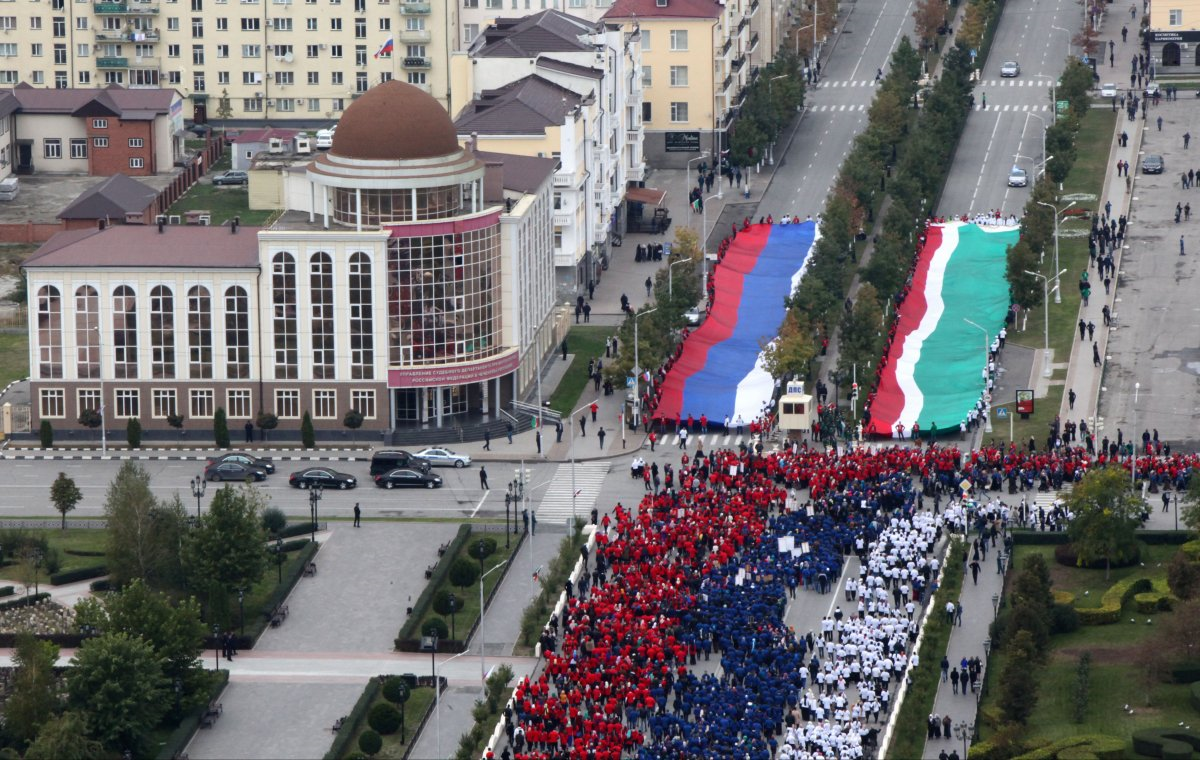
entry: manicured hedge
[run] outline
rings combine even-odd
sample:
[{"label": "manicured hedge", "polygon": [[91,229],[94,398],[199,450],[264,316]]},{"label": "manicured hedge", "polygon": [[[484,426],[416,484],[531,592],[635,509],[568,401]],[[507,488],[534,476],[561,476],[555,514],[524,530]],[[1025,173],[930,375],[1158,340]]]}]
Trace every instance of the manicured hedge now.
[{"label": "manicured hedge", "polygon": [[1191,560],[1200,560],[1200,540],[1192,540],[1181,545],[1181,549]]},{"label": "manicured hedge", "polygon": [[106,565],[101,564],[93,566],[80,568],[56,573],[50,576],[50,584],[57,586],[100,577],[108,574]]},{"label": "manicured hedge", "polygon": [[310,522],[304,522],[302,523],[292,524],[288,525],[277,534],[273,534],[269,539],[273,541],[280,538],[289,538],[306,534],[312,534],[314,525]]},{"label": "manicured hedge", "polygon": [[422,591],[413,607],[413,611],[402,626],[394,643],[398,651],[419,651],[420,627],[431,608],[433,594],[447,576],[454,557],[458,555],[471,533],[471,525],[460,525],[457,535],[451,541],[443,555],[438,560],[431,577]]},{"label": "manicured hedge", "polygon": [[1076,595],[1072,592],[1061,590],[1053,590],[1052,593],[1054,603],[1068,605],[1073,605],[1076,599]]},{"label": "manicured hedge", "polygon": [[342,757],[353,738],[365,714],[377,697],[381,688],[382,677],[372,677],[368,682],[361,695],[335,735],[330,749],[324,756],[325,760],[335,760]]},{"label": "manicured hedge", "polygon": [[1169,611],[1173,606],[1175,599],[1170,593],[1166,593],[1155,590],[1156,591],[1145,592],[1139,593],[1134,595],[1134,601],[1137,611],[1141,614],[1152,614],[1161,611]]},{"label": "manicured hedge", "polygon": [[[1125,747],[1125,740],[1110,735],[1094,734],[1084,734],[1063,739],[1053,743],[1018,756],[1015,760],[1120,760],[1124,757]],[[975,756],[974,747],[972,747],[971,757]]]},{"label": "manicured hedge", "polygon": [[89,586],[92,592],[96,593],[109,591],[114,589],[111,582],[108,578],[103,578],[92,582]]},{"label": "manicured hedge", "polygon": [[[1055,545],[1054,552],[1055,559],[1059,564],[1069,567],[1083,567],[1089,569],[1106,569],[1106,559],[1096,559],[1088,563],[1080,563],[1076,549],[1073,543]],[[1107,566],[1113,568],[1128,567],[1138,562],[1140,558],[1140,547],[1137,543],[1131,546],[1131,554],[1123,554],[1119,553],[1108,561]]]},{"label": "manicured hedge", "polygon": [[282,552],[289,553],[302,549],[312,541],[307,538],[304,539],[298,539],[284,542],[282,545]]},{"label": "manicured hedge", "polygon": [[14,586],[8,586],[0,587],[0,597],[5,597],[12,596],[15,592]]},{"label": "manicured hedge", "polygon": [[1191,760],[1193,749],[1200,750],[1200,733],[1180,727],[1167,728],[1146,729],[1134,732],[1132,739],[1134,751],[1139,754],[1154,757],[1160,757],[1164,760]]},{"label": "manicured hedge", "polygon": [[201,717],[210,703],[218,698],[228,682],[229,672],[225,669],[217,671],[208,671],[212,680],[206,698],[201,705],[191,711],[180,723],[164,743],[156,756],[156,760],[173,760],[179,757],[183,757],[187,747],[198,728]]},{"label": "manicured hedge", "polygon": [[1190,701],[1194,709],[1200,712],[1200,681],[1192,683],[1189,690],[1190,696]]},{"label": "manicured hedge", "polygon": [[1138,530],[1136,536],[1139,540],[1150,545],[1183,545],[1188,544],[1189,532],[1182,530],[1177,531],[1173,530]]},{"label": "manicured hedge", "polygon": [[1137,594],[1152,591],[1153,585],[1150,578],[1128,578],[1118,582],[1108,589],[1103,595],[1100,607],[1094,608],[1076,608],[1081,624],[1086,625],[1099,625],[1116,623],[1120,618],[1122,608],[1127,601]]},{"label": "manicured hedge", "polygon": [[1064,531],[1052,532],[1042,531],[1017,530],[1009,532],[1012,536],[1015,545],[1048,545],[1065,544],[1070,542],[1069,535]]},{"label": "manicured hedge", "polygon": [[42,592],[33,595],[25,596],[6,602],[0,604],[0,610],[15,609],[31,605],[50,598],[50,594],[46,592]]},{"label": "manicured hedge", "polygon": [[1172,680],[1176,683],[1191,683],[1200,682],[1200,662],[1189,662],[1176,665],[1172,670]]}]

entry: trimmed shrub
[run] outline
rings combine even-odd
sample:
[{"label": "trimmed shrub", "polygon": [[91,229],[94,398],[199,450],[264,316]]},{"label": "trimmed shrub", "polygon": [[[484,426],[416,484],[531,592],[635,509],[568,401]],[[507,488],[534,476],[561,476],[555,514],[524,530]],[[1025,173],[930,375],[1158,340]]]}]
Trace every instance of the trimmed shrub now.
[{"label": "trimmed shrub", "polygon": [[448,638],[449,634],[449,629],[447,624],[441,617],[430,617],[425,620],[421,627],[421,635],[425,636],[436,635],[439,639],[444,640]]},{"label": "trimmed shrub", "polygon": [[382,692],[385,699],[394,704],[401,705],[406,702],[411,695],[411,687],[404,678],[395,676],[387,678],[383,683]]},{"label": "trimmed shrub", "polygon": [[135,449],[140,447],[142,438],[142,427],[138,418],[134,417],[128,420],[126,429],[127,441],[130,447]]},{"label": "trimmed shrub", "polygon": [[466,588],[475,584],[479,578],[480,571],[476,564],[468,560],[459,558],[451,564],[449,572],[449,579],[452,584],[459,588]]},{"label": "trimmed shrub", "polygon": [[[1055,758],[1072,758],[1076,760],[1091,758],[1098,760],[1121,760],[1125,755],[1125,741],[1115,736],[1099,734],[1083,734],[1060,740],[1017,756],[1016,760],[1055,760]],[[974,758],[976,745],[972,745],[970,755]]]},{"label": "trimmed shrub", "polygon": [[[451,611],[450,599],[451,593],[447,590],[443,589],[436,592],[433,597],[431,605],[434,611],[443,616],[450,615]],[[458,599],[455,612],[462,608],[461,599]]]},{"label": "trimmed shrub", "polygon": [[1200,570],[1184,551],[1180,551],[1175,554],[1168,566],[1167,571],[1168,586],[1173,594],[1181,599],[1191,599],[1200,589]]},{"label": "trimmed shrub", "polygon": [[471,541],[468,546],[468,555],[477,560],[483,560],[495,553],[497,549],[497,541],[491,537],[485,537]]},{"label": "trimmed shrub", "polygon": [[11,596],[15,593],[15,589],[12,585],[8,586],[0,587],[0,597],[6,597]]},{"label": "trimmed shrub", "polygon": [[305,538],[303,539],[298,539],[284,542],[282,545],[282,551],[288,553],[300,550],[310,543],[310,539]]},{"label": "trimmed shrub", "polygon": [[39,433],[40,441],[42,449],[48,449],[53,446],[54,436],[53,428],[49,420],[43,419],[40,424]]},{"label": "trimmed shrub", "polygon": [[1200,682],[1200,662],[1187,662],[1178,664],[1172,668],[1172,678],[1173,682],[1183,684]]},{"label": "trimmed shrub", "polygon": [[1172,607],[1172,595],[1155,591],[1139,593],[1134,596],[1134,603],[1137,610],[1140,614],[1151,614],[1161,611],[1169,611]]},{"label": "trimmed shrub", "polygon": [[1080,618],[1075,608],[1068,604],[1054,604],[1050,611],[1050,629],[1053,634],[1068,633],[1078,630],[1080,623]]},{"label": "trimmed shrub", "polygon": [[35,604],[52,596],[46,592],[42,592],[33,595],[23,596],[8,602],[0,603],[0,610],[4,610],[15,609]]},{"label": "trimmed shrub", "polygon": [[312,533],[312,524],[309,520],[304,522],[288,525],[276,533],[271,534],[271,539],[288,538]]},{"label": "trimmed shrub", "polygon": [[52,574],[49,579],[51,584],[56,586],[95,578],[106,575],[108,573],[106,565],[101,564],[94,566],[75,569]]},{"label": "trimmed shrub", "polygon": [[1193,682],[1189,689],[1189,699],[1194,709],[1200,712],[1200,682]]},{"label": "trimmed shrub", "polygon": [[106,592],[113,589],[111,582],[106,577],[92,582],[89,586],[90,590],[94,593]]},{"label": "trimmed shrub", "polygon": [[400,712],[392,704],[385,702],[380,702],[371,707],[368,713],[368,725],[380,734],[389,735],[399,730],[402,720]]},{"label": "trimmed shrub", "polygon": [[1116,623],[1120,617],[1121,611],[1124,604],[1137,594],[1154,590],[1151,579],[1145,578],[1128,578],[1116,583],[1103,594],[1100,607],[1094,608],[1075,608],[1080,621],[1084,625],[1098,625]]},{"label": "trimmed shrub", "polygon": [[1147,729],[1134,732],[1132,739],[1134,751],[1139,754],[1171,760],[1191,760],[1193,748],[1200,749],[1200,733],[1179,727],[1177,728],[1163,728]]},{"label": "trimmed shrub", "polygon": [[222,407],[218,407],[215,413],[213,420],[214,441],[217,448],[224,449],[230,447],[230,437],[226,412]]},{"label": "trimmed shrub", "polygon": [[311,449],[315,447],[315,432],[311,416],[309,412],[305,410],[302,420],[300,429],[302,444],[305,449]]},{"label": "trimmed shrub", "polygon": [[[1055,558],[1058,563],[1070,567],[1084,567],[1088,569],[1105,569],[1106,565],[1104,560],[1099,560],[1089,563],[1081,564],[1078,559],[1078,555],[1073,544],[1067,544],[1057,545],[1054,550]],[[1112,558],[1108,566],[1112,568],[1128,567],[1138,562],[1140,558],[1140,548],[1135,542],[1127,552],[1119,553]]]},{"label": "trimmed shrub", "polygon": [[1180,548],[1182,552],[1194,561],[1200,560],[1200,540],[1193,540],[1182,544]]},{"label": "trimmed shrub", "polygon": [[269,535],[277,535],[287,526],[287,518],[285,513],[277,507],[267,507],[262,514],[262,525]]},{"label": "trimmed shrub", "polygon": [[1052,593],[1054,603],[1061,605],[1073,605],[1076,599],[1075,594],[1071,592],[1062,590],[1054,590]]},{"label": "trimmed shrub", "polygon": [[381,735],[373,730],[367,729],[359,737],[358,742],[358,746],[361,751],[368,756],[372,756],[376,754],[382,749],[383,743]]}]

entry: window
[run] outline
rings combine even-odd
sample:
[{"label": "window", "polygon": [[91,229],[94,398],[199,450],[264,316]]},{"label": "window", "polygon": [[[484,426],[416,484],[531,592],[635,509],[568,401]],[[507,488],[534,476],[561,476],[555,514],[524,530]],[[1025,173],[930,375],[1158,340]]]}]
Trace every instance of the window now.
[{"label": "window", "polygon": [[426,30],[425,19],[420,17],[408,17],[406,20],[406,31],[415,32],[422,32]]},{"label": "window", "polygon": [[271,19],[273,31],[282,32],[289,32],[293,30],[293,21],[291,18],[281,17],[275,17]]},{"label": "window", "polygon": [[376,394],[375,390],[368,389],[366,390],[351,390],[351,408],[357,411],[366,419],[376,419]]},{"label": "window", "polygon": [[204,36],[203,19],[202,17],[194,17],[191,22],[192,34],[193,38],[201,38]]},{"label": "window", "polygon": [[152,415],[154,418],[161,419],[177,414],[177,391],[174,389],[152,389]]},{"label": "window", "polygon": [[479,9],[479,0],[463,0],[463,7],[469,9]]},{"label": "window", "polygon": [[688,122],[688,103],[683,100],[678,102],[671,102],[670,107],[671,113],[670,120],[674,123]]},{"label": "window", "polygon": [[0,16],[0,30],[11,31],[17,28],[17,21],[15,16]]},{"label": "window", "polygon": [[16,57],[18,54],[18,47],[17,43],[4,43],[0,45],[0,57]]},{"label": "window", "polygon": [[86,138],[70,138],[70,155],[72,159],[86,159],[88,155],[87,151],[88,145]]},{"label": "window", "polygon": [[277,389],[275,392],[275,413],[278,418],[283,419],[298,419],[300,416],[299,390],[293,389]]},{"label": "window", "polygon": [[152,377],[156,379],[173,379],[175,375],[175,336],[173,291],[169,288],[161,285],[153,288],[150,295],[150,325]]},{"label": "window", "polygon": [[330,53],[331,57],[339,59],[343,57],[343,52],[342,45],[338,44],[330,45]]},{"label": "window", "polygon": [[225,295],[225,332],[226,354],[226,376],[230,379],[245,379],[250,377],[249,299],[246,290],[238,285],[227,289]]},{"label": "window", "polygon": [[90,410],[99,412],[101,409],[102,397],[99,389],[81,389],[77,391],[77,402],[78,410],[81,414],[85,411]]},{"label": "window", "polygon": [[257,17],[243,17],[241,20],[241,27],[242,31],[261,31],[261,19]]},{"label": "window", "polygon": [[314,17],[307,17],[306,20],[306,31],[318,31],[318,18]]},{"label": "window", "polygon": [[104,74],[104,84],[123,84],[124,80],[124,71],[106,71]]},{"label": "window", "polygon": [[365,252],[354,252],[349,258],[349,292],[350,314],[349,332],[351,344],[351,378],[356,379],[374,379],[374,345],[372,269],[371,259]]},{"label": "window", "polygon": [[386,32],[391,30],[391,19],[386,17],[379,19],[379,31]]},{"label": "window", "polygon": [[688,87],[688,66],[670,66],[670,86],[675,87]]},{"label": "window", "polygon": [[335,375],[335,342],[333,276],[333,263],[329,253],[319,252],[310,257],[310,292],[312,321],[311,325],[313,362],[312,375],[314,379],[333,379]]},{"label": "window", "polygon": [[298,374],[297,304],[296,299],[297,283],[295,259],[290,253],[279,252],[272,258],[272,289],[275,375],[277,379],[296,379]]},{"label": "window", "polygon": [[463,24],[463,40],[464,46],[470,45],[476,39],[479,34],[479,24]]},{"label": "window", "polygon": [[306,45],[306,57],[310,59],[318,58],[319,54],[320,46],[316,45]]},{"label": "window", "polygon": [[134,169],[139,169],[144,168],[144,159],[140,157],[129,158],[129,168]]},{"label": "window", "polygon": [[251,391],[248,389],[229,389],[227,392],[227,416],[230,418],[249,418],[252,416],[251,401]]},{"label": "window", "polygon": [[65,17],[52,17],[52,33],[55,38],[61,38],[66,36],[66,21]]},{"label": "window", "polygon": [[19,74],[17,70],[0,70],[0,84],[13,85],[19,83],[20,79]]},{"label": "window", "polygon": [[[688,51],[688,30],[670,30],[670,51]],[[644,41],[643,43],[643,50],[646,49]]]},{"label": "window", "polygon": [[67,65],[67,48],[65,44],[55,44],[53,48],[53,61],[55,65]]},{"label": "window", "polygon": [[181,46],[177,44],[169,44],[167,47],[167,56],[170,58],[179,58],[180,54]]},{"label": "window", "polygon": [[35,70],[31,72],[31,83],[35,85],[40,85],[44,84],[45,80],[44,72],[41,70]]},{"label": "window", "polygon": [[[30,17],[30,29],[36,31],[42,30],[43,26],[41,17],[37,16]],[[38,50],[37,54],[41,56],[41,44],[36,44],[34,47]]]},{"label": "window", "polygon": [[41,418],[61,418],[65,417],[65,391],[62,389],[40,389],[40,396],[39,410]]},{"label": "window", "polygon": [[261,57],[261,46],[254,44],[247,44],[242,46],[241,50],[243,58],[257,58]]},{"label": "window", "polygon": [[91,81],[91,72],[85,71],[78,71],[77,74],[78,80],[78,84],[83,85],[90,85]]},{"label": "window", "polygon": [[330,18],[330,30],[332,31],[339,32],[343,30],[342,21],[340,18]]},{"label": "window", "polygon": [[44,157],[48,159],[58,159],[62,158],[62,148],[61,139],[57,138],[46,138],[43,143],[44,149]]},{"label": "window", "polygon": [[140,417],[140,394],[138,389],[116,389],[115,394],[116,408],[115,417],[124,419],[136,417]]},{"label": "window", "polygon": [[365,93],[369,88],[369,82],[367,72],[357,72],[355,76],[355,93]]},{"label": "window", "polygon": [[168,31],[179,31],[180,27],[180,21],[178,17],[167,17],[167,27]]},{"label": "window", "polygon": [[62,301],[60,291],[54,286],[47,285],[39,289],[37,301],[39,378],[63,378],[62,348],[63,344],[62,325]]},{"label": "window", "polygon": [[226,71],[218,72],[218,85],[230,85],[230,73]]},{"label": "window", "polygon": [[134,379],[138,377],[137,364],[137,332],[136,295],[131,287],[123,285],[114,289],[113,302],[113,332],[112,339],[114,358],[114,377],[121,379]]},{"label": "window", "polygon": [[[344,82],[344,76],[342,72],[335,71],[330,74],[331,81],[333,85],[342,85]],[[335,99],[335,103],[336,102],[342,99]],[[337,110],[344,110],[339,108]]]},{"label": "window", "polygon": [[90,57],[90,46],[85,43],[81,43],[77,45],[77,51],[76,53],[77,57]]},{"label": "window", "polygon": [[243,111],[250,113],[251,112],[262,112],[264,103],[263,98],[243,98]]},{"label": "window", "polygon": [[311,112],[315,112],[320,111],[320,98],[308,98],[307,101],[307,110]]},{"label": "window", "polygon": [[280,112],[295,112],[295,99],[291,98],[281,98],[276,101],[276,110]]},{"label": "window", "polygon": [[307,74],[307,85],[319,85],[320,76],[318,71],[308,71]]},{"label": "window", "polygon": [[128,147],[133,148],[140,148],[144,147],[144,138],[128,138]]},{"label": "window", "polygon": [[643,101],[642,106],[642,123],[648,123],[652,121],[652,103]]},{"label": "window", "polygon": [[1183,22],[1182,17],[1183,13],[1182,9],[1173,9],[1169,11],[1169,26],[1181,26]]},{"label": "window", "polygon": [[642,84],[643,88],[648,88],[652,86],[652,67],[648,65],[644,65],[641,67],[642,75]]},{"label": "window", "polygon": [[188,292],[187,319],[189,362],[189,376],[193,379],[207,379],[212,377],[212,310],[211,297],[208,289],[202,286],[193,286]]},{"label": "window", "polygon": [[366,20],[362,18],[356,18],[354,22],[355,29],[354,36],[357,39],[365,39],[367,34]]},{"label": "window", "polygon": [[193,45],[192,50],[192,61],[193,65],[205,65],[205,53],[203,45]]},{"label": "window", "polygon": [[214,403],[214,391],[211,389],[192,389],[189,393],[190,397],[189,406],[189,416],[193,419],[208,419],[215,416]]},{"label": "window", "polygon": [[332,390],[313,390],[313,413],[312,415],[314,419],[333,419],[337,417],[336,400],[336,391]]},{"label": "window", "polygon": [[367,63],[367,51],[366,46],[360,45],[355,45],[355,64],[359,66],[365,66]]},{"label": "window", "polygon": [[216,27],[217,31],[228,31],[229,27],[228,21],[228,17],[222,17],[215,19],[216,23]]},{"label": "window", "polygon": [[93,137],[93,148],[107,148],[109,145],[109,137]]},{"label": "window", "polygon": [[81,379],[95,379],[101,377],[100,358],[99,304],[99,296],[97,290],[89,285],[79,287],[75,293],[76,345],[77,376]]}]

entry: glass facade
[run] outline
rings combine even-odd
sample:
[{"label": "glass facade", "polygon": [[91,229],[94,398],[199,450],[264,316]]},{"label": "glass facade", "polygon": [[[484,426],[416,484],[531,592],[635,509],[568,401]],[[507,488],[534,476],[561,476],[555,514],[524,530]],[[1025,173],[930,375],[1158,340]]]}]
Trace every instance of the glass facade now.
[{"label": "glass facade", "polygon": [[275,374],[277,379],[295,379],[299,378],[298,359],[296,270],[295,258],[289,253],[276,253],[272,260],[272,301],[273,305]]},{"label": "glass facade", "polygon": [[188,325],[189,371],[191,379],[207,379],[212,377],[213,370],[212,349],[212,303],[210,293],[206,287],[196,286],[188,291]]},{"label": "glass facade", "polygon": [[318,252],[310,258],[310,292],[312,319],[311,329],[312,333],[313,379],[333,379],[335,375],[335,339],[333,273],[333,261],[328,253]]},{"label": "glass facade", "polygon": [[138,374],[137,305],[136,295],[131,287],[123,285],[115,289],[113,297],[113,335],[114,357],[114,377],[118,379],[136,379]]},{"label": "glass facade", "polygon": [[152,376],[156,379],[174,379],[175,372],[174,296],[170,288],[163,286],[157,286],[151,290],[150,301],[150,321],[152,364]]},{"label": "glass facade", "polygon": [[471,211],[478,182],[414,189],[361,189],[338,187],[333,188],[333,220],[340,225],[354,226],[358,224],[357,201],[361,193],[362,207],[362,225],[372,227],[407,222],[451,218]]},{"label": "glass facade", "polygon": [[44,286],[38,290],[37,305],[39,374],[40,378],[63,378],[62,337],[62,304],[60,291],[55,286]]},{"label": "glass facade", "polygon": [[88,284],[77,289],[75,294],[76,326],[77,376],[81,379],[96,379],[100,377],[100,343],[99,320],[99,295],[96,289]]}]

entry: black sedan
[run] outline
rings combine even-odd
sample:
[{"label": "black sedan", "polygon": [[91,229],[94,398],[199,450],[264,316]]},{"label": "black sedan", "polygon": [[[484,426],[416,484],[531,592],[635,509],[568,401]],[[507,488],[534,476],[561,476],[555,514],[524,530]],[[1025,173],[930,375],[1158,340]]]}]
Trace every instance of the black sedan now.
[{"label": "black sedan", "polygon": [[423,487],[429,489],[442,487],[443,481],[440,476],[411,469],[394,469],[386,473],[374,477],[377,487],[392,489],[398,487]]},{"label": "black sedan", "polygon": [[209,481],[245,481],[249,480],[262,481],[266,479],[268,473],[265,469],[234,461],[216,462],[207,465],[204,474],[205,479]]},{"label": "black sedan", "polygon": [[354,476],[324,467],[312,467],[292,473],[289,478],[289,485],[302,489],[317,486],[325,488],[332,488],[345,489],[357,487],[357,482]]},{"label": "black sedan", "polygon": [[208,459],[209,466],[226,462],[234,462],[257,468],[264,470],[268,474],[275,474],[275,467],[271,459],[255,457],[249,454],[241,452],[232,452]]}]

